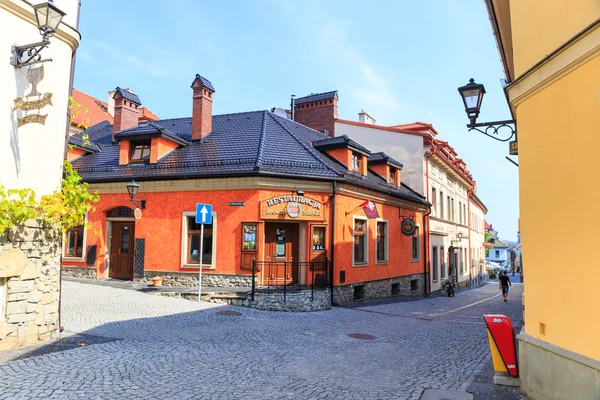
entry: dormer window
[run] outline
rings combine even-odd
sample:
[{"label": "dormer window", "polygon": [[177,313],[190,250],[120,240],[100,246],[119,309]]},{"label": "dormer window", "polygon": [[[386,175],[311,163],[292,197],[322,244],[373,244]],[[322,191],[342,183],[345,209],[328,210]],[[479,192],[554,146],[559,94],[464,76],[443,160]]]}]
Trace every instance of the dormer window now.
[{"label": "dormer window", "polygon": [[352,152],[352,163],[351,168],[352,166],[352,171],[361,172],[361,168],[360,165],[362,156],[361,154],[356,152]]},{"label": "dormer window", "polygon": [[388,182],[395,185],[396,183],[396,176],[397,172],[395,168],[390,167],[389,179]]},{"label": "dormer window", "polygon": [[130,157],[129,162],[144,162],[150,160],[150,156],[151,142],[149,141],[140,141],[138,142],[132,142],[131,145]]}]

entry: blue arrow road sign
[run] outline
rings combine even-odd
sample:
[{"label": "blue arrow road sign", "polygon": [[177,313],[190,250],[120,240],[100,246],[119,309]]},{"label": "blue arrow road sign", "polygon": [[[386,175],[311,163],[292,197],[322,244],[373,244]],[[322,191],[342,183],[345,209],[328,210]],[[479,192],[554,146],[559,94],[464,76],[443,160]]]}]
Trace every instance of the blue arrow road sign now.
[{"label": "blue arrow road sign", "polygon": [[211,224],[212,222],[212,205],[210,204],[205,204],[197,203],[196,206],[196,223],[203,224]]}]

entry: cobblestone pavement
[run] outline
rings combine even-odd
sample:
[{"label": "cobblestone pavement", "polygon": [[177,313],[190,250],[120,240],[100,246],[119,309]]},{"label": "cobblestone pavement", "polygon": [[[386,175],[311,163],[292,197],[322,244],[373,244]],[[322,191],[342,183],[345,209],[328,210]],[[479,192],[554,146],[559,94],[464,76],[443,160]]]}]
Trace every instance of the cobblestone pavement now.
[{"label": "cobblestone pavement", "polygon": [[[0,399],[389,399],[419,399],[425,388],[438,388],[462,391],[472,388],[476,399],[518,399],[518,390],[497,395],[497,388],[485,381],[486,367],[491,364],[486,334],[481,316],[486,313],[500,313],[508,315],[519,330],[522,323],[520,299],[523,285],[513,285],[507,304],[501,301],[497,284],[491,283],[481,288],[458,291],[455,298],[442,297],[362,303],[352,308],[340,308],[312,313],[285,313],[193,302],[177,298],[153,296],[136,291],[65,281],[63,285],[63,325],[75,345],[61,348],[50,345],[23,355],[16,361],[0,363]],[[216,313],[225,310],[239,311],[240,316],[223,316]],[[365,340],[348,337],[353,333],[372,335]]]}]

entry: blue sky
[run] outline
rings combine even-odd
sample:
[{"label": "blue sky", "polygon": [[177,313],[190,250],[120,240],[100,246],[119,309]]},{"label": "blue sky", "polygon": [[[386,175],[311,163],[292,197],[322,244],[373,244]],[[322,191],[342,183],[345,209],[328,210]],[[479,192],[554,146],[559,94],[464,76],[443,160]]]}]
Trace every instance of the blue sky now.
[{"label": "blue sky", "polygon": [[457,88],[473,77],[487,89],[479,121],[510,119],[510,115],[500,83],[503,74],[489,21],[483,1],[405,0],[371,2],[348,0],[261,1],[137,0],[82,1],[80,28],[83,38],[78,54],[75,88],[106,101],[108,91],[118,86],[133,88],[145,105],[162,118],[191,116],[191,84],[196,72],[211,80],[216,90],[213,112],[219,114],[289,106],[289,94],[301,96],[315,92],[339,90],[339,118],[357,120],[358,111],[366,110],[382,125],[421,121],[433,123],[441,139],[449,141],[477,180],[478,194],[489,210],[486,218],[505,240],[516,239],[518,212],[518,169],[504,158],[508,153],[508,146],[466,129],[467,120]]}]

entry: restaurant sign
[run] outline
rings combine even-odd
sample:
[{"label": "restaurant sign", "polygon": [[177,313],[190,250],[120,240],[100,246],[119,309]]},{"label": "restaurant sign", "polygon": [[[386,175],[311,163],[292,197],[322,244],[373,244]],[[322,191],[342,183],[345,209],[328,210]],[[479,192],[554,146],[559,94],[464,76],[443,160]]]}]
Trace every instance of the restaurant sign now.
[{"label": "restaurant sign", "polygon": [[285,195],[261,201],[260,206],[260,219],[267,219],[290,220],[309,220],[322,221],[324,218],[324,204],[316,200],[301,196],[291,195]]}]

